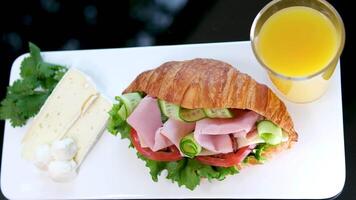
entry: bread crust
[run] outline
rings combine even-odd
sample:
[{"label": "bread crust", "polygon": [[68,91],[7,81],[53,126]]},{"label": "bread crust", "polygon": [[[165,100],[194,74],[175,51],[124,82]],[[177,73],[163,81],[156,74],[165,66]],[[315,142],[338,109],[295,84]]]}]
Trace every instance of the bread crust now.
[{"label": "bread crust", "polygon": [[218,60],[197,58],[196,59],[183,61],[173,61],[167,62],[154,69],[146,71],[137,76],[135,80],[125,89],[123,93],[137,92],[139,91],[144,92],[149,95],[181,106],[188,109],[205,108],[226,108],[245,109],[252,110],[278,125],[289,135],[289,141],[297,142],[298,135],[294,128],[293,122],[287,110],[285,105],[266,85],[258,83],[248,75],[240,72],[229,64]]}]

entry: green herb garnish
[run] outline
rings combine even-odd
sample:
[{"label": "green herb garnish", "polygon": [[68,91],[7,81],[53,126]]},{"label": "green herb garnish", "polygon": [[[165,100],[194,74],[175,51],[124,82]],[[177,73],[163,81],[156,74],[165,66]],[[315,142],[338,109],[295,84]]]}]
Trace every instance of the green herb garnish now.
[{"label": "green herb garnish", "polygon": [[21,64],[20,73],[21,78],[15,81],[12,85],[7,88],[6,98],[1,101],[0,106],[0,119],[4,120],[9,119],[12,126],[15,127],[25,125],[28,119],[36,115],[61,78],[67,70],[67,68],[60,65],[44,62],[41,56],[40,50],[34,43],[29,43],[30,55],[23,60]]}]

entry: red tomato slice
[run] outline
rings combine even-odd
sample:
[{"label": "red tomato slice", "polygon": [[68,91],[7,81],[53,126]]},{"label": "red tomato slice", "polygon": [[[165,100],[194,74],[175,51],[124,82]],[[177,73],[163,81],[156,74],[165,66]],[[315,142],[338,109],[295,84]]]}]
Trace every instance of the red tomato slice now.
[{"label": "red tomato slice", "polygon": [[140,144],[137,133],[134,129],[131,129],[130,135],[131,137],[132,142],[137,151],[145,157],[152,160],[159,161],[175,161],[180,160],[183,158],[182,157],[179,150],[177,149],[175,145],[168,147],[170,151],[169,152],[161,151],[155,152],[153,151],[149,148],[143,148]]},{"label": "red tomato slice", "polygon": [[202,163],[205,164],[213,166],[226,167],[236,166],[237,165],[242,162],[245,157],[251,152],[254,147],[254,145],[249,145],[251,146],[248,146],[238,149],[237,152],[233,152],[225,154],[221,154],[212,156],[197,156],[196,159]]}]

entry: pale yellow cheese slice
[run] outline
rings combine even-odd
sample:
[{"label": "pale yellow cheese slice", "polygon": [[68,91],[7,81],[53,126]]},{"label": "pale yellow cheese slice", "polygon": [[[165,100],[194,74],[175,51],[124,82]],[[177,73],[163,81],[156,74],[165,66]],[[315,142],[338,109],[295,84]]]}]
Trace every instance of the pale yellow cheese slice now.
[{"label": "pale yellow cheese slice", "polygon": [[50,144],[54,141],[63,137],[68,131],[94,102],[99,97],[99,93],[93,84],[88,80],[84,74],[74,69],[70,69],[63,77],[46,101],[30,126],[22,142],[22,155],[25,159],[32,160],[34,159],[34,153],[37,147],[42,144]]},{"label": "pale yellow cheese slice", "polygon": [[108,112],[112,105],[108,100],[101,96],[99,96],[91,106],[87,110],[76,122],[63,137],[64,138],[68,137],[73,139],[78,147],[78,151],[74,158],[74,159],[79,166],[101,135],[106,126],[106,123],[109,117]]}]

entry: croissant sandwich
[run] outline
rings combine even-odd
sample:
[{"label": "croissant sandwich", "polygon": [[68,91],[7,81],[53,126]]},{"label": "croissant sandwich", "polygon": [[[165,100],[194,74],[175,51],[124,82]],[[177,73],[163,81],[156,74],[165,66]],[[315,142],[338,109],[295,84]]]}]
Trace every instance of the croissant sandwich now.
[{"label": "croissant sandwich", "polygon": [[199,184],[202,178],[222,180],[228,175],[238,173],[243,167],[253,164],[261,164],[277,152],[291,147],[293,143],[297,141],[298,136],[293,126],[293,122],[284,104],[268,87],[253,80],[250,76],[240,72],[230,65],[221,61],[210,59],[194,59],[192,60],[167,62],[156,68],[142,73],[124,90],[123,95],[116,97],[117,103],[111,108],[108,129],[114,135],[120,133],[122,138],[128,138],[131,142],[131,146],[137,150],[138,157],[145,161],[153,180],[157,181],[160,174],[163,170],[167,170],[167,178],[192,190]]}]

